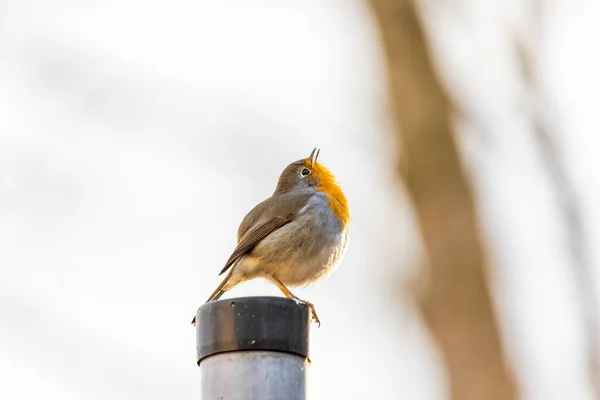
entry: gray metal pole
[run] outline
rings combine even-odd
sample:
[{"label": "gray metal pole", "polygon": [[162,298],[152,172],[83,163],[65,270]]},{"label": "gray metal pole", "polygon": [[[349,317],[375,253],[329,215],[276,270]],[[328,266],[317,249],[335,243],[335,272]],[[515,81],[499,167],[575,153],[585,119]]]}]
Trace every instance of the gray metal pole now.
[{"label": "gray metal pole", "polygon": [[289,299],[278,297],[246,297],[210,302],[200,307],[196,314],[197,362],[201,370],[201,400],[306,400],[306,379],[309,350],[310,314],[306,306]]}]

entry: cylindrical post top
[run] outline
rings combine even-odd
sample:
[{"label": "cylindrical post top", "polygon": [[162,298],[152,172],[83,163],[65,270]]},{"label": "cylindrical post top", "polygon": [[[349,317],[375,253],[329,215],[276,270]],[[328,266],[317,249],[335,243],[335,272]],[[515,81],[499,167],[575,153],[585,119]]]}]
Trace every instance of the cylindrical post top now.
[{"label": "cylindrical post top", "polygon": [[209,302],[199,308],[196,315],[197,359],[198,364],[207,357],[224,352],[254,350],[286,352],[308,358],[309,352],[310,314],[307,306],[290,299],[279,297],[243,297]]}]

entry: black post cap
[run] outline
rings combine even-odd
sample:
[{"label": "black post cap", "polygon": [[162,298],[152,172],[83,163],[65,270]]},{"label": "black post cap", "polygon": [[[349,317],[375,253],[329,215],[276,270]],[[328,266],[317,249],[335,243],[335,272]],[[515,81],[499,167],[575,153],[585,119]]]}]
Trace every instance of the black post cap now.
[{"label": "black post cap", "polygon": [[209,302],[197,309],[196,320],[197,360],[198,366],[204,358],[220,353],[243,350],[257,350],[287,352],[308,358],[309,352],[310,312],[307,305],[282,297],[243,297]]}]

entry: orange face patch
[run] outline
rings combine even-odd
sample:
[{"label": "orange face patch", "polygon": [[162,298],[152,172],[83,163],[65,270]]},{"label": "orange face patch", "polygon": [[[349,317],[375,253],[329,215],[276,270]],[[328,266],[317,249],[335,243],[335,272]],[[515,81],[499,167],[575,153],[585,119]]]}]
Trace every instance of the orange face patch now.
[{"label": "orange face patch", "polygon": [[334,176],[328,169],[318,162],[313,165],[312,166],[310,158],[305,158],[304,166],[310,169],[320,182],[316,189],[327,194],[328,198],[328,203],[334,214],[340,221],[345,228],[350,218],[347,200],[340,186],[338,185]]}]

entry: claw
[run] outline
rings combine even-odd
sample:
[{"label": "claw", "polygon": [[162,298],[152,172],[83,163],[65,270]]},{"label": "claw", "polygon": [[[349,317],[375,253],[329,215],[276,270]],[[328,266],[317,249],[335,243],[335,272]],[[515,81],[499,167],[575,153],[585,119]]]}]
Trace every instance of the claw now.
[{"label": "claw", "polygon": [[308,307],[311,312],[312,319],[317,323],[319,328],[321,324],[316,312],[314,305],[312,303],[305,300],[299,300],[302,302]]}]

